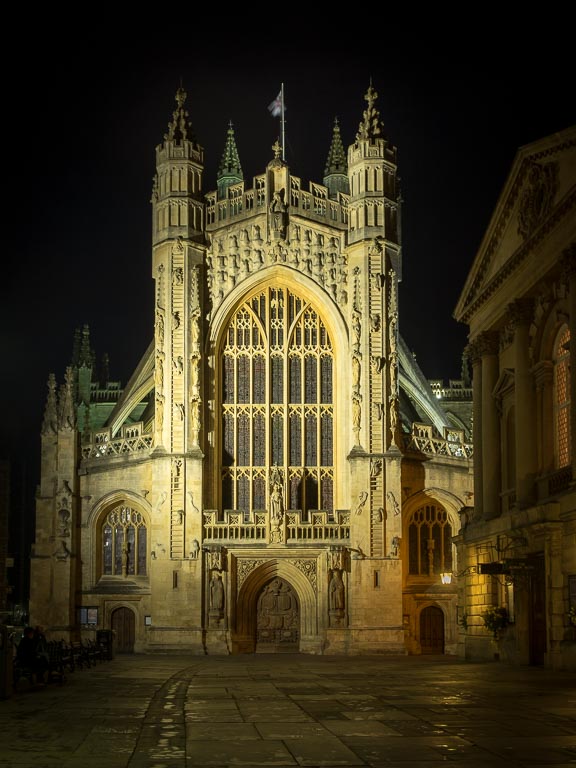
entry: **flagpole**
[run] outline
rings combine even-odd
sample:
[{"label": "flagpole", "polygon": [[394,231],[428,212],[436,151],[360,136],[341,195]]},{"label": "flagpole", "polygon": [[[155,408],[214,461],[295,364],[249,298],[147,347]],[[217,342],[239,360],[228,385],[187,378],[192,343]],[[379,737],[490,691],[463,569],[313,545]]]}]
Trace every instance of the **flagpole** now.
[{"label": "flagpole", "polygon": [[285,129],[284,106],[284,82],[281,85],[281,133],[282,155],[282,159],[285,163]]}]

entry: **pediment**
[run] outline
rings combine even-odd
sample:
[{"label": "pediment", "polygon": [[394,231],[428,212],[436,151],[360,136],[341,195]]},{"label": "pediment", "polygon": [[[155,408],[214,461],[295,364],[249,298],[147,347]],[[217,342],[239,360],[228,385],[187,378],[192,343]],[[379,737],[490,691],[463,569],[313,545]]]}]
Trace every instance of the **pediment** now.
[{"label": "pediment", "polygon": [[568,129],[521,148],[518,152],[470,271],[455,312],[455,318],[466,323],[478,307],[482,305],[498,286],[517,270],[542,236],[554,222],[567,214],[566,203],[573,194],[576,186],[576,125]]}]

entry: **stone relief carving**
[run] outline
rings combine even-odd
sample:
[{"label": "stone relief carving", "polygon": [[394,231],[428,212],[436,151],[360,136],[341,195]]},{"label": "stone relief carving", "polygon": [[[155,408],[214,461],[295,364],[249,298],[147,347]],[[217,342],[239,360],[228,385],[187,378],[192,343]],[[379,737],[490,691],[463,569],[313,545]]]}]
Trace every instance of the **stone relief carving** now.
[{"label": "stone relief carving", "polygon": [[237,589],[239,591],[247,576],[256,568],[266,562],[265,560],[261,559],[255,560],[242,560],[238,561],[237,570]]},{"label": "stone relief carving", "polygon": [[191,544],[190,559],[192,559],[197,560],[199,555],[200,549],[200,545],[197,539],[193,539]]},{"label": "stone relief carving", "polygon": [[177,417],[182,421],[184,420],[185,412],[185,407],[183,403],[179,402],[175,402],[174,405],[174,409],[175,407]]},{"label": "stone relief carving", "polygon": [[355,510],[355,515],[361,515],[365,505],[368,499],[369,494],[365,491],[361,491],[358,497],[358,503]]},{"label": "stone relief carving", "polygon": [[376,459],[372,458],[371,461],[370,476],[373,478],[378,477],[382,473],[383,467],[383,463],[382,459]]},{"label": "stone relief carving", "polygon": [[276,466],[271,472],[269,488],[270,508],[270,543],[281,543],[284,539],[283,520],[284,522],[284,483],[280,472]]},{"label": "stone relief carving", "polygon": [[317,567],[316,560],[310,559],[298,559],[291,561],[293,565],[299,569],[306,577],[309,581],[314,591],[317,592]]},{"label": "stone relief carving", "polygon": [[381,402],[373,401],[372,404],[373,416],[376,420],[381,421],[383,417],[384,411],[384,404]]},{"label": "stone relief carving", "polygon": [[375,314],[370,316],[370,328],[372,332],[379,332],[381,327],[381,318],[380,314]]},{"label": "stone relief carving", "polygon": [[225,570],[225,555],[223,547],[216,545],[212,545],[206,548],[206,566],[209,571],[214,570],[221,571]]},{"label": "stone relief carving", "polygon": [[400,514],[400,508],[398,504],[392,491],[387,491],[386,496],[389,505],[395,517]]},{"label": "stone relief carving", "polygon": [[518,232],[524,240],[528,238],[548,214],[552,206],[558,186],[558,165],[554,162],[540,164],[532,162],[527,177],[527,185],[522,194],[519,201],[518,218]]},{"label": "stone relief carving", "polygon": [[[323,234],[309,228],[290,225],[291,240],[289,244],[284,235],[273,238],[266,248],[258,225],[249,230],[244,229],[227,239],[220,237],[212,241],[206,255],[206,279],[212,304],[211,313],[216,310],[225,296],[239,283],[251,274],[263,267],[281,263],[305,273],[318,284],[344,308],[348,303],[347,281],[347,259],[341,248],[339,238],[332,237],[327,243]],[[269,217],[276,215],[270,212]]]},{"label": "stone relief carving", "polygon": [[172,274],[172,279],[173,285],[183,285],[184,281],[183,268],[181,267],[174,267]]}]

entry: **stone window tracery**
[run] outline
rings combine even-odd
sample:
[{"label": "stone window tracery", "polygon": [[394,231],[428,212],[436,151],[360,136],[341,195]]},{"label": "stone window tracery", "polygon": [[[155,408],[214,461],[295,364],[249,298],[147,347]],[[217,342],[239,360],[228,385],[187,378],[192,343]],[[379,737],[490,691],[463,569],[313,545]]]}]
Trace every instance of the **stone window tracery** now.
[{"label": "stone window tracery", "polygon": [[409,547],[409,575],[430,576],[452,570],[452,532],[446,509],[433,503],[421,507],[414,512],[411,518],[408,531]]},{"label": "stone window tracery", "polygon": [[236,310],[225,333],[221,356],[222,386],[221,413],[222,437],[221,441],[222,509],[245,511],[266,508],[267,481],[271,468],[277,465],[284,479],[285,508],[306,511],[313,509],[333,509],[334,406],[333,349],[327,329],[314,306],[286,288],[270,287],[250,298]]},{"label": "stone window tracery", "polygon": [[127,506],[121,505],[110,511],[103,522],[102,529],[102,575],[131,575],[145,576],[147,572],[147,528],[142,514]]}]

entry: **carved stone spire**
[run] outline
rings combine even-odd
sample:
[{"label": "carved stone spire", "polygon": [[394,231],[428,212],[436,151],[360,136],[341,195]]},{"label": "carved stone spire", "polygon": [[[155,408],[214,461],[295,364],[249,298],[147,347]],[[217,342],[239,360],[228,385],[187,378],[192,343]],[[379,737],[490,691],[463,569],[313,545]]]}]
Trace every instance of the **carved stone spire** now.
[{"label": "carved stone spire", "polygon": [[48,388],[48,392],[42,428],[41,431],[42,435],[53,434],[57,432],[58,423],[57,410],[56,383],[55,375],[52,372],[49,376],[47,384]]},{"label": "carved stone spire", "polygon": [[343,174],[347,175],[348,169],[346,155],[342,141],[338,119],[336,116],[334,123],[332,140],[326,164],[324,175],[327,176],[331,174]]},{"label": "carved stone spire", "polygon": [[233,126],[231,120],[227,132],[226,144],[219,168],[217,179],[218,194],[219,198],[225,197],[225,191],[229,186],[243,181],[243,174],[236,144]]},{"label": "carved stone spire", "polygon": [[92,353],[90,347],[90,341],[89,326],[85,324],[82,330],[82,334],[77,366],[92,367],[93,359]]},{"label": "carved stone spire", "polygon": [[335,198],[338,192],[349,193],[348,167],[346,155],[342,141],[338,119],[335,118],[332,141],[327,160],[324,175],[324,184],[328,188],[330,197]]},{"label": "carved stone spire", "polygon": [[168,131],[164,137],[165,141],[173,141],[178,143],[183,140],[187,140],[193,143],[196,143],[188,112],[184,107],[187,96],[186,91],[180,86],[177,91],[175,97],[178,107],[174,110],[172,119],[168,126]]},{"label": "carved stone spire", "polygon": [[371,83],[364,98],[368,105],[363,114],[363,120],[360,122],[358,132],[356,136],[356,140],[362,140],[378,138],[383,136],[383,126],[378,109],[374,106],[377,99],[378,95]]}]

